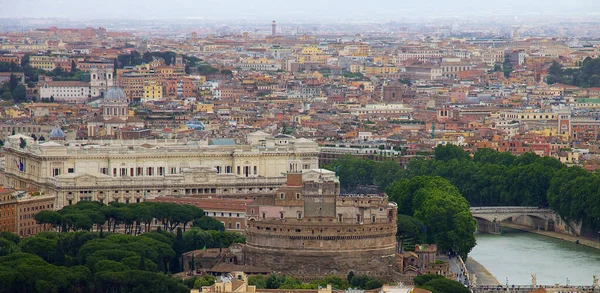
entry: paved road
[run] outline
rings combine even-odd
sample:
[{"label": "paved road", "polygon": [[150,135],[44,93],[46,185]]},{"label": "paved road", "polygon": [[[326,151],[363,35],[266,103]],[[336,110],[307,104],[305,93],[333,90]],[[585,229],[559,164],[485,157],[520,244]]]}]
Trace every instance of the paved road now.
[{"label": "paved road", "polygon": [[461,268],[460,264],[456,256],[449,259],[447,255],[437,257],[442,261],[449,262],[450,266],[450,271],[456,273],[457,277],[456,281],[457,281],[463,284],[466,284],[466,279],[464,273]]}]

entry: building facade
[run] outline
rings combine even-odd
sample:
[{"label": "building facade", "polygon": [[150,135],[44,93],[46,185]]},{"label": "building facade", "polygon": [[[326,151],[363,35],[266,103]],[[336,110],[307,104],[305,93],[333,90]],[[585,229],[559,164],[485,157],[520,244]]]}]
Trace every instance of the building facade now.
[{"label": "building facade", "polygon": [[0,192],[0,231],[6,231],[11,232],[23,237],[34,235],[40,232],[47,231],[47,227],[36,222],[34,215],[43,210],[52,210],[54,207],[54,198],[51,196],[43,195],[38,192],[34,193],[11,189],[2,189]]},{"label": "building facade", "polygon": [[23,189],[33,188],[56,198],[55,207],[59,209],[79,201],[124,202],[138,202],[148,198],[168,195],[211,196],[233,194],[242,197],[248,193],[271,194],[286,181],[282,173],[295,170],[318,168],[318,148],[316,143],[303,139],[277,139],[273,137],[263,137],[258,144],[221,146],[209,144],[205,141],[188,142],[181,140],[131,140],[77,141],[55,140],[44,142],[37,142],[27,136],[17,134],[7,138],[4,148],[5,156],[0,169],[4,186]]},{"label": "building facade", "polygon": [[73,103],[82,103],[86,101],[91,95],[91,91],[90,84],[86,82],[74,81],[48,81],[41,84],[40,89],[40,99],[48,99],[52,98],[56,101],[59,101]]},{"label": "building facade", "polygon": [[247,265],[269,268],[273,271],[296,276],[313,276],[332,275],[345,276],[351,271],[356,273],[383,276],[387,274],[393,262],[396,246],[396,221],[397,207],[395,203],[389,202],[386,195],[340,195],[339,181],[333,172],[320,169],[312,170],[294,170],[287,175],[287,183],[276,191],[275,197],[271,199],[258,199],[247,207],[246,249],[245,260]]}]

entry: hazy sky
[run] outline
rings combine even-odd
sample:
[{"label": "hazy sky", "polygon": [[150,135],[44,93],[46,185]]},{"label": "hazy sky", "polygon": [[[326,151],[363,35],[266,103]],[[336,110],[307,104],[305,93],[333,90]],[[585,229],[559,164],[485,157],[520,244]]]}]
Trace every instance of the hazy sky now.
[{"label": "hazy sky", "polygon": [[135,19],[178,18],[230,19],[243,18],[262,20],[297,21],[326,19],[387,20],[428,16],[475,16],[483,14],[488,15],[540,15],[579,14],[600,16],[600,0],[469,0],[298,0],[123,0],[0,0],[0,18],[27,18],[56,17],[80,20],[86,19],[122,18]]}]

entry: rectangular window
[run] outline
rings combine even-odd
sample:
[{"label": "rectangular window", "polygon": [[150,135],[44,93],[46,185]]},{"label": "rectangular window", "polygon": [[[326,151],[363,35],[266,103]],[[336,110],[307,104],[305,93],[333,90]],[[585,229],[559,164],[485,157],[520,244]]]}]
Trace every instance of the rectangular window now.
[{"label": "rectangular window", "polygon": [[153,169],[154,171],[153,167],[148,167],[147,170],[147,175],[149,176],[153,176]]},{"label": "rectangular window", "polygon": [[225,173],[229,173],[227,174],[231,173],[231,166],[226,166],[225,169]]},{"label": "rectangular window", "polygon": [[113,168],[113,176],[116,177],[117,175],[117,169],[115,168]]},{"label": "rectangular window", "polygon": [[121,168],[120,171],[120,176],[126,176],[127,174],[127,169],[125,168]]},{"label": "rectangular window", "polygon": [[221,173],[221,166],[215,166],[215,167],[217,171],[217,173]]},{"label": "rectangular window", "polygon": [[241,173],[241,167],[239,166],[237,166],[237,175],[240,175]]},{"label": "rectangular window", "polygon": [[256,175],[257,175],[257,166],[254,166],[253,169],[253,174]]},{"label": "rectangular window", "polygon": [[136,175],[138,176],[142,176],[143,174],[143,169],[141,167],[137,167],[137,171]]},{"label": "rectangular window", "polygon": [[176,174],[177,172],[177,168],[173,167],[171,169],[171,174]]},{"label": "rectangular window", "polygon": [[158,170],[159,176],[164,176],[164,167],[159,167]]},{"label": "rectangular window", "polygon": [[68,168],[68,173],[74,173],[74,168]]},{"label": "rectangular window", "polygon": [[130,168],[130,173],[129,171],[130,176],[134,176],[134,168]]},{"label": "rectangular window", "polygon": [[54,168],[53,171],[53,176],[57,176],[60,175],[60,168]]}]

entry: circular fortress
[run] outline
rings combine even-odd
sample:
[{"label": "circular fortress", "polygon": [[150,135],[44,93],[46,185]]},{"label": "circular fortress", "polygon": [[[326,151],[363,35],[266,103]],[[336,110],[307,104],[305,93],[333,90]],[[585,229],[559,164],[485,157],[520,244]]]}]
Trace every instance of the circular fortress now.
[{"label": "circular fortress", "polygon": [[396,249],[396,220],[397,208],[396,204],[387,200],[387,196],[383,194],[340,195],[339,182],[334,173],[326,170],[305,170],[301,173],[289,173],[286,184],[277,191],[275,198],[261,199],[247,206],[247,239],[245,261],[247,265],[265,267],[269,268],[273,271],[298,276],[346,275],[351,271],[357,274],[384,275],[390,271]]}]

